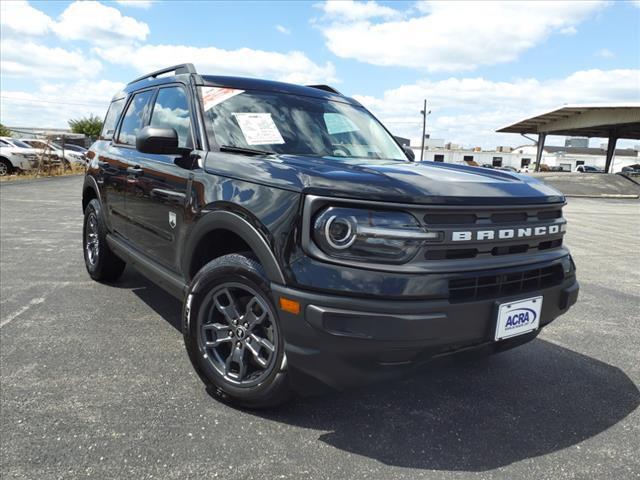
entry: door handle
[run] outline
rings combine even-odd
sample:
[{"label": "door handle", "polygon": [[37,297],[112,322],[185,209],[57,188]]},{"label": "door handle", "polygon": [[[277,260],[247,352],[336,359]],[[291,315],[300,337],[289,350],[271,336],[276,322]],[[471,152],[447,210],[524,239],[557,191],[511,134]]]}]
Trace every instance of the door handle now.
[{"label": "door handle", "polygon": [[128,167],[126,172],[132,175],[140,175],[143,173],[143,169],[140,166],[136,165],[137,166]]}]

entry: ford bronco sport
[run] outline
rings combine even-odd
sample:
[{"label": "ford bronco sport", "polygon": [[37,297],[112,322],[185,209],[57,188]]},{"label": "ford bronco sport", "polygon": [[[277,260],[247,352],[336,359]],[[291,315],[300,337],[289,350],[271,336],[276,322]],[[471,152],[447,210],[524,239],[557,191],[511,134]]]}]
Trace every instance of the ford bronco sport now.
[{"label": "ford bronco sport", "polygon": [[403,150],[381,123],[360,104],[327,86],[301,86],[255,79],[199,75],[190,63],[157,71],[129,83],[111,102],[100,139],[91,147],[82,198],[84,214],[84,256],[89,276],[98,281],[116,281],[128,263],[183,302],[183,331],[186,348],[195,369],[214,396],[240,405],[258,407],[283,403],[292,391],[308,392],[324,385],[339,389],[400,376],[437,357],[464,351],[499,352],[531,340],[547,325],[576,302],[578,291],[574,264],[563,242],[565,223],[562,213],[564,197],[552,188],[532,178],[502,171],[430,162],[414,163],[412,152]]}]

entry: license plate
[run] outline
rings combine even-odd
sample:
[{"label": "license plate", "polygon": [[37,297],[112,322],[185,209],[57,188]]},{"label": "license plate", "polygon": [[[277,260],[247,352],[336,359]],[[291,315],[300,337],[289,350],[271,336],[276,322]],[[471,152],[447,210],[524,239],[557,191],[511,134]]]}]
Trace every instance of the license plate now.
[{"label": "license plate", "polygon": [[495,340],[499,340],[521,335],[535,330],[539,327],[543,296],[536,297],[505,303],[499,305],[495,336]]}]

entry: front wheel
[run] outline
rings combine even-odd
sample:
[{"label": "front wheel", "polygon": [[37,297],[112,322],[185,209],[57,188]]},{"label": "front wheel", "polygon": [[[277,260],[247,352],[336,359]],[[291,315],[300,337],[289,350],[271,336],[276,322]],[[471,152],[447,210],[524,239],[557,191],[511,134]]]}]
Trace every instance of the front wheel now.
[{"label": "front wheel", "polygon": [[269,284],[262,267],[257,261],[247,255],[229,254],[214,260],[203,267],[190,284],[184,309],[184,334],[185,344],[191,361],[202,380],[216,397],[240,406],[255,408],[275,406],[287,400],[290,394],[283,337],[276,311],[271,299]]}]

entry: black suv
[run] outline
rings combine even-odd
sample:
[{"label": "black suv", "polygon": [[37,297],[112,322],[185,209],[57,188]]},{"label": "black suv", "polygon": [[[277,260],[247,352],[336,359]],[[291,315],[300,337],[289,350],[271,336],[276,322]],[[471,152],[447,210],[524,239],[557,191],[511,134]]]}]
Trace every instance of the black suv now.
[{"label": "black suv", "polygon": [[339,389],[397,377],[439,356],[470,350],[491,354],[534,339],[539,331],[575,303],[578,293],[574,264],[564,244],[563,195],[533,178],[500,171],[430,162],[416,163],[375,117],[354,100],[327,86],[303,86],[253,79],[198,75],[190,63],[155,72],[135,80],[112,99],[100,138],[91,148],[83,192],[85,262],[92,279],[114,282],[128,263],[183,302],[183,331],[187,352],[202,381],[220,398],[245,406],[270,406],[286,400],[292,391],[311,392],[324,385]]}]

